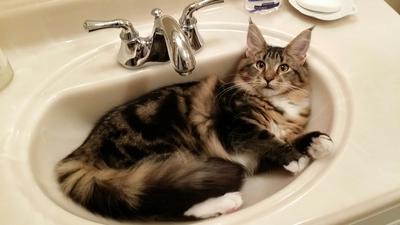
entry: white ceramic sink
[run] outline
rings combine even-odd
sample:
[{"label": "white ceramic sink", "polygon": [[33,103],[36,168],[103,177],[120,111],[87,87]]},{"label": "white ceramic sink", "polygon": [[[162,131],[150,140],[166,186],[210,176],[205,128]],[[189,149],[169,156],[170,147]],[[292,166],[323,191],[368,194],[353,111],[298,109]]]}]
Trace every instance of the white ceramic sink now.
[{"label": "white ceramic sink", "polygon": [[[178,18],[182,9],[191,1],[177,0],[173,5],[161,0],[137,1],[80,0],[72,1],[53,1],[41,0],[38,4],[7,11],[0,11],[0,46],[8,57],[15,71],[15,78],[8,87],[0,92],[0,218],[0,224],[69,225],[121,224],[91,214],[73,203],[59,191],[54,175],[54,164],[79,146],[88,134],[98,118],[111,108],[159,87],[172,84],[198,80],[209,75],[222,77],[233,72],[238,58],[243,54],[249,14],[245,11],[241,0],[227,0],[223,6],[215,6],[197,13],[200,31],[206,43],[204,49],[196,54],[197,68],[190,77],[182,77],[175,73],[169,63],[147,65],[137,70],[126,70],[115,61],[119,46],[118,30],[109,30],[87,33],[81,27],[84,19],[111,19],[120,17],[131,20],[141,35],[147,35],[153,26],[149,11],[155,7],[163,8],[164,12]],[[314,162],[302,173],[295,177],[283,171],[277,171],[248,179],[243,188],[245,203],[244,208],[232,214],[196,223],[201,224],[321,224],[344,223],[375,210],[395,204],[400,198],[400,168],[398,161],[397,136],[400,131],[398,115],[400,110],[394,103],[399,102],[397,68],[400,50],[395,39],[396,25],[386,31],[377,20],[371,19],[369,9],[380,10],[382,19],[392,16],[377,0],[373,3],[356,2],[360,13],[356,20],[351,17],[329,24],[305,18],[292,9],[285,2],[278,11],[268,15],[252,15],[253,21],[259,25],[268,42],[277,45],[284,45],[298,33],[313,24],[317,24],[308,57],[313,91],[312,98],[312,117],[307,129],[325,131],[331,135],[335,143],[336,152],[334,156]],[[386,48],[375,45],[376,40],[383,40],[391,46]],[[382,71],[386,71],[384,79],[375,79]]]},{"label": "white ceramic sink", "polygon": [[[37,111],[34,116],[29,118],[30,122],[20,127],[20,132],[33,134],[26,140],[27,145],[22,145],[29,154],[29,162],[34,179],[32,185],[38,185],[45,196],[63,209],[83,218],[95,221],[102,222],[102,218],[92,215],[66,198],[59,189],[54,176],[54,168],[56,163],[80,145],[87,136],[97,120],[111,108],[124,103],[156,88],[168,85],[196,80],[209,75],[222,77],[234,71],[236,63],[243,53],[247,29],[247,25],[216,24],[204,26],[200,30],[205,41],[205,48],[196,56],[197,64],[194,74],[188,77],[182,77],[175,73],[168,63],[149,65],[137,70],[126,70],[115,62],[115,54],[118,50],[119,41],[115,40],[98,47],[86,54],[77,56],[58,70],[56,78],[32,96],[30,103],[25,108],[25,113]],[[312,79],[312,116],[307,130],[319,130],[332,134],[339,155],[349,128],[350,108],[349,95],[340,73],[333,65],[318,49],[312,47],[308,57]],[[332,163],[332,158],[315,162],[302,174],[297,178],[283,171],[278,171],[249,179],[244,187],[245,207],[249,208],[259,202],[267,207],[272,207],[276,204],[290,204],[292,197],[306,193]],[[262,29],[266,39],[273,45],[285,45],[292,37],[278,32]],[[86,76],[99,76],[108,78],[101,81],[85,81]],[[98,33],[78,44],[84,45],[92,39],[110,33]],[[284,199],[276,203],[269,200],[280,196]]]}]

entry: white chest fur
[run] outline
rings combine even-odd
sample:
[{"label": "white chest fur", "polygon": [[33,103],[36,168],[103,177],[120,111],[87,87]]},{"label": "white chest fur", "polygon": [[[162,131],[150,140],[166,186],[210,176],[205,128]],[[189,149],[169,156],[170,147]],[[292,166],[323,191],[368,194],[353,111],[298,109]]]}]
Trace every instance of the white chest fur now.
[{"label": "white chest fur", "polygon": [[308,109],[310,105],[309,99],[305,98],[300,101],[295,102],[290,99],[286,97],[281,97],[277,96],[270,99],[271,104],[272,104],[280,110],[284,112],[284,116],[289,119],[292,120],[296,120],[300,118],[300,114]]}]

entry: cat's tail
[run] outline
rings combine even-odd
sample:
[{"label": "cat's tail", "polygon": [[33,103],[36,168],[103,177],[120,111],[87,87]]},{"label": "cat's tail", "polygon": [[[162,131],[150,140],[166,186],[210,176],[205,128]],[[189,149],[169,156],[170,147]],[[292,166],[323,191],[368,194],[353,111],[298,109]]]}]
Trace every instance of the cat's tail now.
[{"label": "cat's tail", "polygon": [[226,160],[216,158],[200,159],[188,154],[177,153],[166,158],[154,157],[145,159],[133,167],[125,169],[113,169],[106,166],[95,166],[77,159],[64,159],[57,165],[56,172],[62,190],[76,202],[82,205],[94,213],[104,216],[122,220],[141,219],[188,219],[182,214],[192,206],[209,198],[220,196],[228,192],[234,192],[240,190],[244,177],[244,170],[242,166]]}]

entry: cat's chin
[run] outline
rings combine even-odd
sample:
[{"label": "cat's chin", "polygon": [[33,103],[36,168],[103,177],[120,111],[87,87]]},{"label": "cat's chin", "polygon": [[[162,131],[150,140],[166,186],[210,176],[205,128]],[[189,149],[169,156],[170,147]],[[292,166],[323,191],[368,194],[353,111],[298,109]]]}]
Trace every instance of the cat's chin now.
[{"label": "cat's chin", "polygon": [[262,96],[270,98],[268,97],[272,97],[280,94],[281,93],[273,89],[269,88],[265,88],[263,89],[259,92],[263,95]]}]

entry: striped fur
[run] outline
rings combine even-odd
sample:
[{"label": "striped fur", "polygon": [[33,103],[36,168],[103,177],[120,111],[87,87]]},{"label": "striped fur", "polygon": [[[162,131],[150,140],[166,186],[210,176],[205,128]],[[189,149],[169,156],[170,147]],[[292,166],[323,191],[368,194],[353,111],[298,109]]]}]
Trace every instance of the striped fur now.
[{"label": "striped fur", "polygon": [[120,220],[179,220],[196,219],[183,214],[192,206],[208,199],[239,191],[245,177],[272,167],[289,165],[291,171],[296,165],[292,163],[307,155],[307,149],[314,138],[323,134],[318,132],[301,135],[310,113],[308,74],[303,59],[302,51],[307,51],[311,30],[304,31],[285,48],[268,46],[255,25],[250,23],[248,35],[248,48],[245,55],[240,62],[236,74],[220,81],[213,75],[201,81],[170,86],[153,91],[139,98],[113,109],[102,117],[82,145],[57,164],[56,171],[61,190],[77,203],[96,214]]}]

